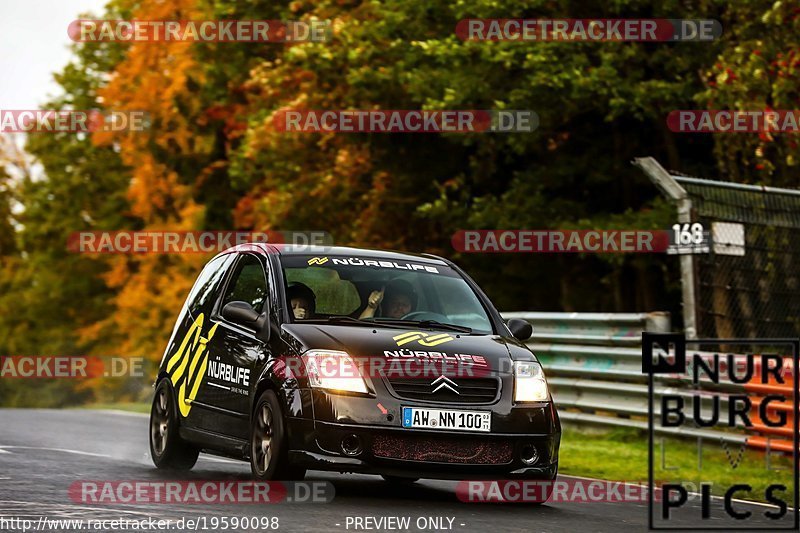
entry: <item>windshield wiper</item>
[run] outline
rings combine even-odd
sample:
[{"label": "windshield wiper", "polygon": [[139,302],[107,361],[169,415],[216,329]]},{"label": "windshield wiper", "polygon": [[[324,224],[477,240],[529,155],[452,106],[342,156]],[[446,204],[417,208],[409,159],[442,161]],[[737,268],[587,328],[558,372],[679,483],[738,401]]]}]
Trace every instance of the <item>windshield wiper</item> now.
[{"label": "windshield wiper", "polygon": [[333,316],[324,318],[318,318],[303,320],[300,322],[311,323],[315,322],[330,323],[347,323],[356,325],[374,327],[374,324],[366,321],[348,316],[342,315],[337,316]]},{"label": "windshield wiper", "polygon": [[318,318],[302,320],[295,323],[343,323],[366,327],[374,327],[377,325],[372,321],[365,320],[343,315],[334,316],[323,318]]},{"label": "windshield wiper", "polygon": [[435,320],[423,320],[419,321],[413,320],[407,320],[388,318],[379,317],[373,319],[375,322],[380,323],[400,325],[413,325],[425,328],[449,330],[469,334],[471,334],[473,330],[469,327],[446,323],[442,323]]},{"label": "windshield wiper", "polygon": [[454,324],[446,323],[442,323],[435,320],[423,320],[419,322],[422,327],[431,328],[447,329],[464,333],[471,334],[473,330],[469,327]]}]

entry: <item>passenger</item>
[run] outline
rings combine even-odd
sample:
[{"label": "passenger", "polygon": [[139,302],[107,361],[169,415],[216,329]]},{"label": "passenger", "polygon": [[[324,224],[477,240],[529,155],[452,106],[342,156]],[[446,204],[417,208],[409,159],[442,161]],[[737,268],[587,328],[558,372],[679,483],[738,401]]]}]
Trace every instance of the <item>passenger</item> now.
[{"label": "passenger", "polygon": [[417,295],[412,285],[407,281],[400,279],[394,279],[379,291],[372,291],[367,301],[367,306],[361,314],[360,319],[374,317],[380,308],[379,317],[392,318],[401,318],[415,310],[417,302]]},{"label": "passenger", "polygon": [[287,296],[295,319],[300,320],[315,318],[315,294],[309,287],[302,283],[298,282],[293,282],[288,284],[287,292]]}]

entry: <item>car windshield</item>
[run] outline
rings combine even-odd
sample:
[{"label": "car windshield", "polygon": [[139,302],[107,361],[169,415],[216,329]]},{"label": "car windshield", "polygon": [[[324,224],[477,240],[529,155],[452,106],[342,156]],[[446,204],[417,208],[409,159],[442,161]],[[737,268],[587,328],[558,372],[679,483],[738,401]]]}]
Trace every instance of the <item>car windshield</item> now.
[{"label": "car windshield", "polygon": [[467,283],[455,270],[442,263],[418,262],[384,258],[369,258],[353,256],[313,256],[288,255],[280,257],[286,282],[287,300],[294,321],[333,321],[368,324],[377,322],[397,326],[447,328],[483,334],[492,333],[492,326],[486,311],[477,296]]}]

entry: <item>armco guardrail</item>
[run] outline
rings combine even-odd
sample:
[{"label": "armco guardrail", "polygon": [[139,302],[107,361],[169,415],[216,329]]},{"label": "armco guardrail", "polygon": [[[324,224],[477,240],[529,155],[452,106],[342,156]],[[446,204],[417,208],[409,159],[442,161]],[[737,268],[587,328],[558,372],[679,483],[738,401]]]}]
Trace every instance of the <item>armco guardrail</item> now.
[{"label": "armco guardrail", "polygon": [[[669,332],[671,328],[670,315],[662,312],[629,314],[591,313],[505,312],[502,317],[525,319],[533,325],[534,333],[527,343],[542,362],[562,421],[579,425],[601,425],[647,429],[648,403],[648,376],[642,373],[642,332]],[[792,417],[784,428],[768,428],[758,420],[756,408],[764,395],[776,391],[760,390],[755,386],[723,382],[716,384],[704,382],[700,390],[713,390],[720,398],[722,413],[727,412],[727,395],[746,392],[754,399],[753,426],[747,433],[743,426],[729,432],[698,428],[694,424],[664,429],[656,423],[656,431],[663,434],[707,439],[791,452],[791,437],[785,435],[793,423]],[[665,394],[680,395],[688,399],[696,397],[697,391],[687,379],[660,374],[654,381],[655,415],[660,416],[660,397]],[[704,412],[710,412],[711,398],[701,399]],[[777,404],[773,409],[793,411],[793,406]]]},{"label": "armco guardrail", "polygon": [[789,403],[770,404],[767,415],[773,420],[777,419],[778,412],[782,411],[786,419],[786,423],[779,427],[769,426],[761,419],[757,406],[763,401],[764,396],[774,394],[785,397],[793,397],[795,374],[792,370],[791,376],[783,375],[784,383],[778,385],[772,377],[769,384],[755,383],[750,383],[743,386],[749,394],[756,396],[752,413],[753,425],[759,435],[748,437],[748,444],[753,447],[764,449],[773,449],[788,452],[792,452],[795,407]]}]

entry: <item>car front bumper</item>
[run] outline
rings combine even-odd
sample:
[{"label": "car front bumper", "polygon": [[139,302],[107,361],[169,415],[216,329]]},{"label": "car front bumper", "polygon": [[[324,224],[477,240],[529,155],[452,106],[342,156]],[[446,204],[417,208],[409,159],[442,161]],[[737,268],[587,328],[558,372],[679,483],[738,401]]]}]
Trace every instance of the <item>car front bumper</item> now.
[{"label": "car front bumper", "polygon": [[[346,396],[314,389],[311,393],[314,417],[290,417],[288,421],[290,457],[291,462],[309,469],[441,479],[553,479],[556,475],[561,431],[557,413],[551,401],[517,406],[503,399],[491,405],[433,404],[416,402],[389,397]],[[402,407],[419,407],[483,411],[492,412],[492,431],[487,433],[459,431],[403,428],[401,424]],[[523,461],[523,457],[530,459],[531,447],[535,448],[538,459],[532,463]]]}]

